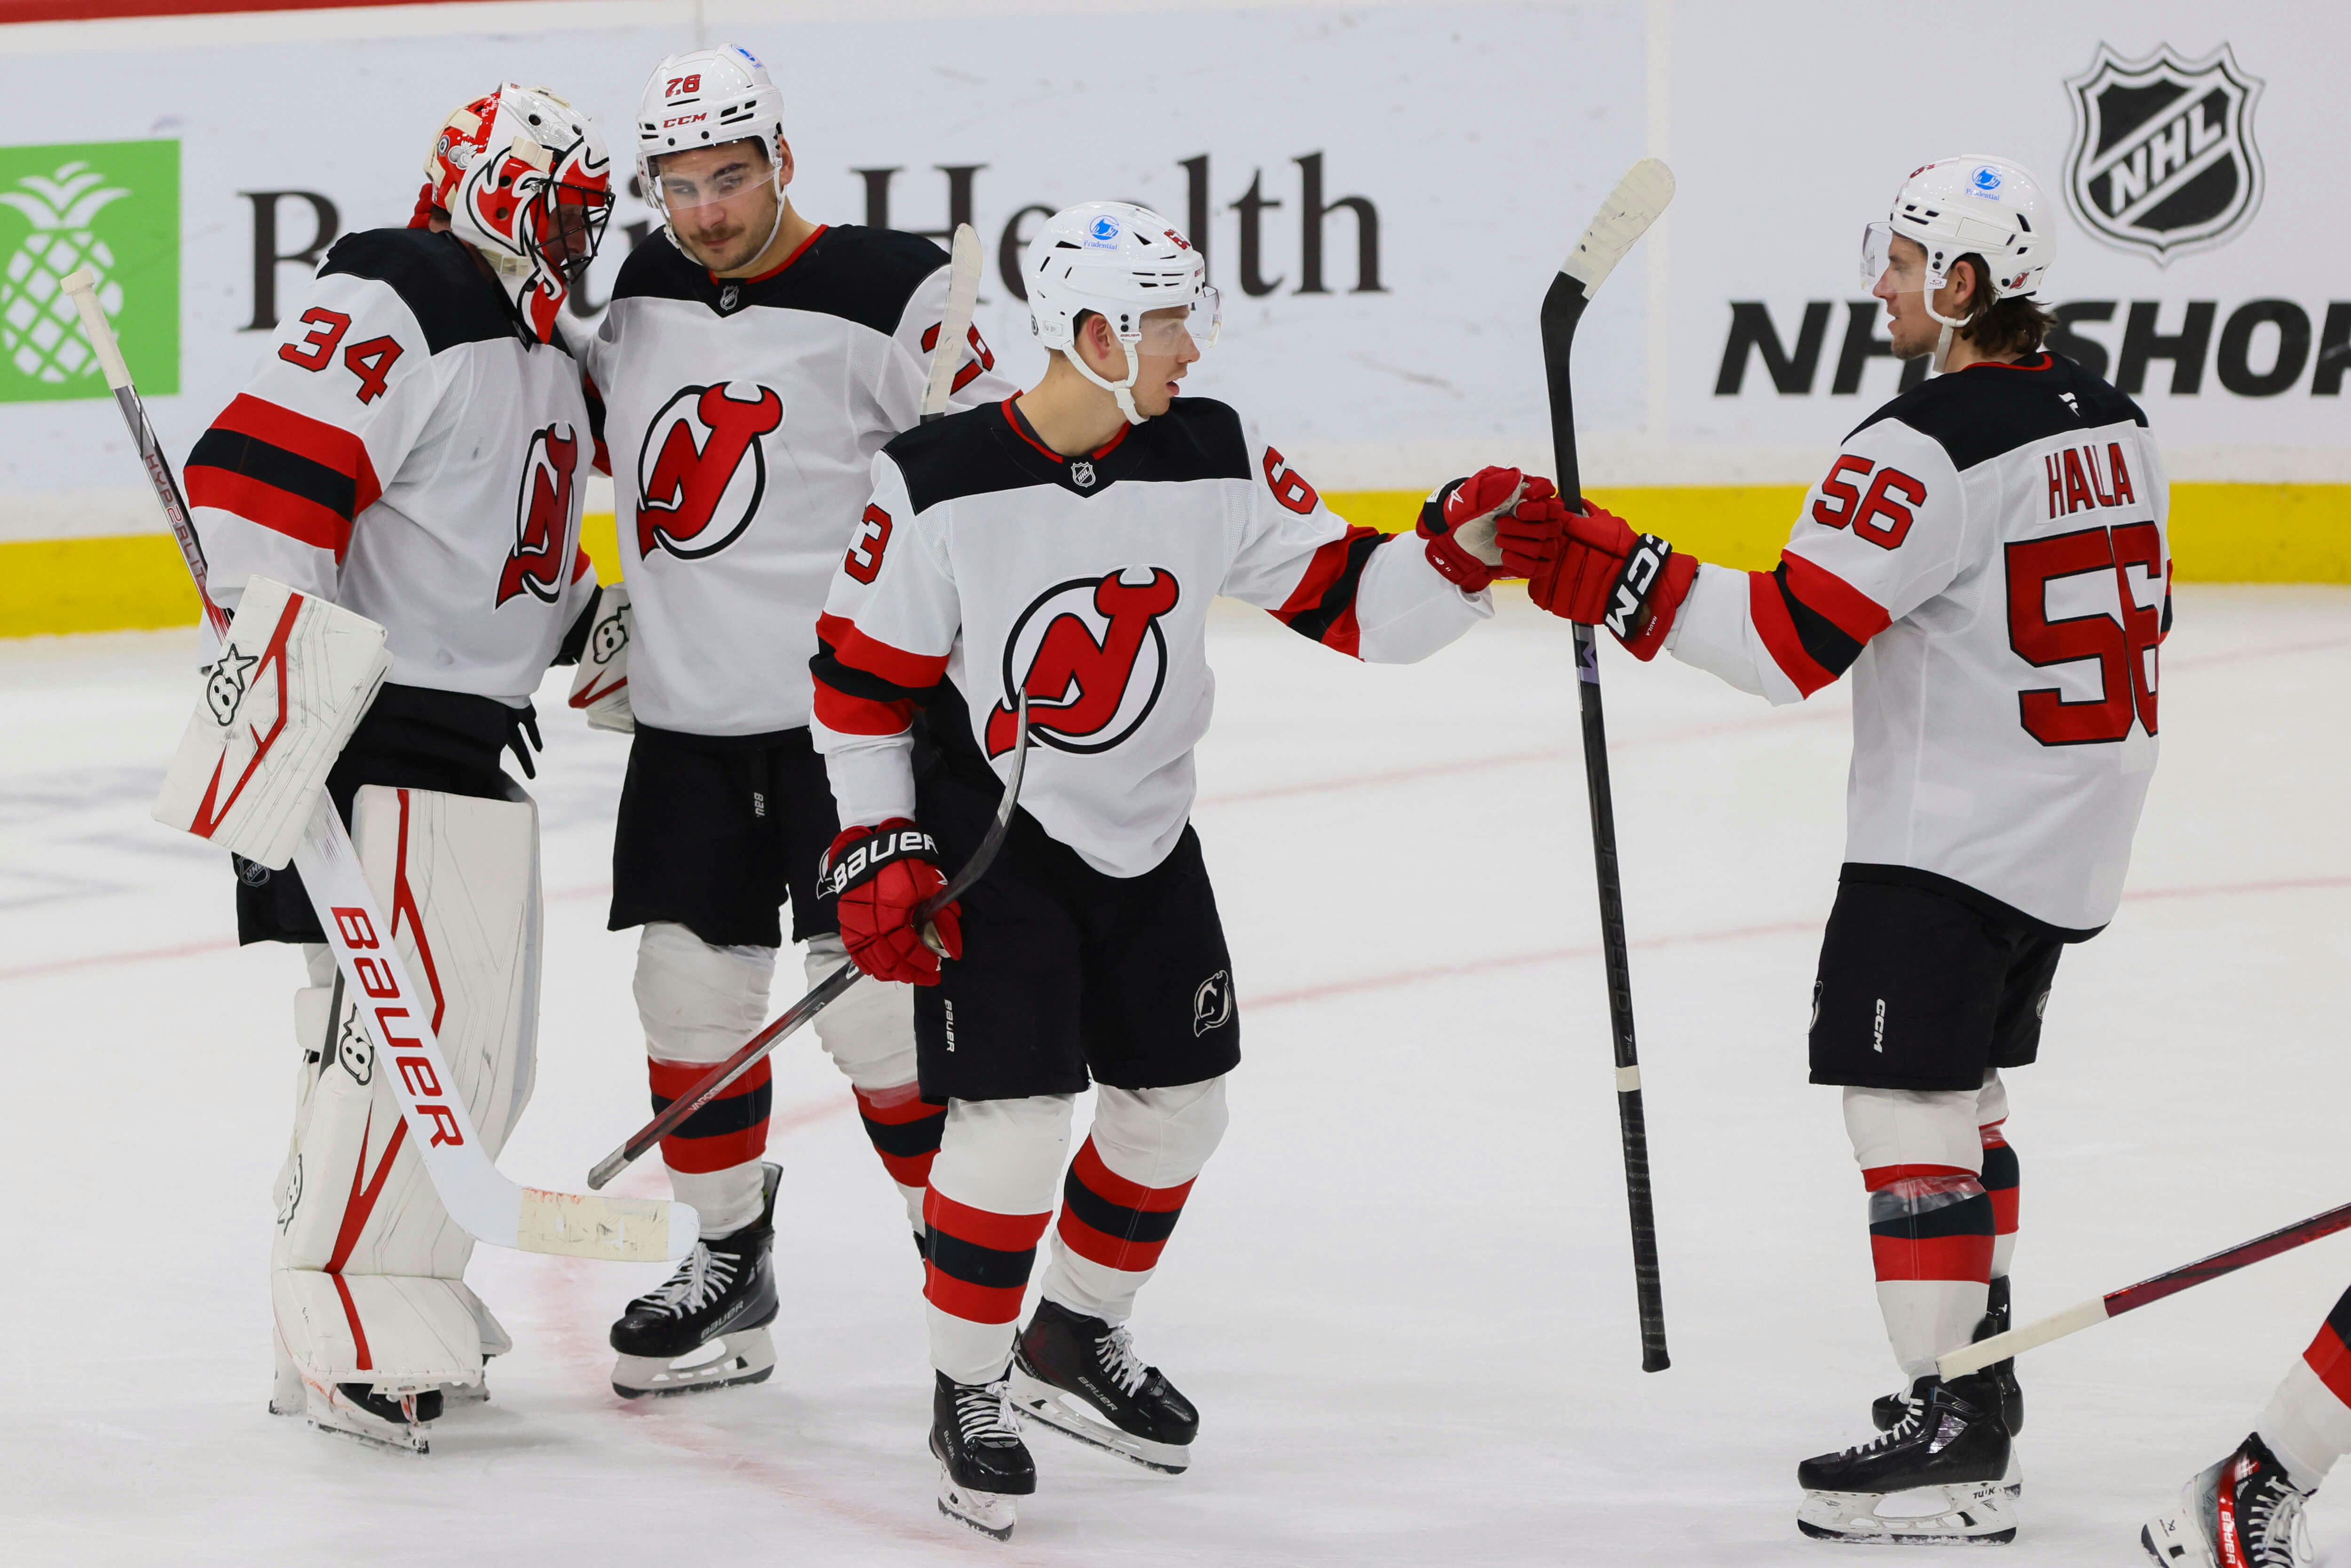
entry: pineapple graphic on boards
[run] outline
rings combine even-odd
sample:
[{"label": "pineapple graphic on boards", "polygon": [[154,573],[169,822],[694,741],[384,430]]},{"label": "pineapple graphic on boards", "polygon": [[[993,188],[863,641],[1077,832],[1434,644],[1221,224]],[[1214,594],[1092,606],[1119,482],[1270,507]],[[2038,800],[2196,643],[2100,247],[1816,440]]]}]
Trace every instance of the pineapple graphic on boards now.
[{"label": "pineapple graphic on boards", "polygon": [[99,277],[98,294],[144,392],[152,396],[175,392],[179,379],[179,143],[168,140],[0,148],[0,402],[105,397],[108,392],[61,282],[77,267],[87,267]]}]

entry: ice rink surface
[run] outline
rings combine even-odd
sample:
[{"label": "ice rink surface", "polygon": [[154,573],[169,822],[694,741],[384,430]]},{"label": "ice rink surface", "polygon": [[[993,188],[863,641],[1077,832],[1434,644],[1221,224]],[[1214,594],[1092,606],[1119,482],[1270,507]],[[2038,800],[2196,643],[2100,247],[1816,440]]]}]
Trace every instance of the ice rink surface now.
[{"label": "ice rink surface", "polygon": [[[1844,689],[1778,713],[1687,668],[1604,653],[1674,1368],[1640,1374],[1567,632],[1519,602],[1451,652],[1410,670],[1358,667],[1238,609],[1215,623],[1220,711],[1202,754],[1199,823],[1232,939],[1247,1037],[1228,1135],[1137,1314],[1138,1343],[1204,1409],[1194,1469],[1171,1480],[1035,1432],[1042,1488],[1003,1547],[935,1515],[917,1260],[842,1081],[805,1038],[777,1057],[778,1368],[761,1387],[629,1406],[610,1393],[606,1325],[659,1272],[480,1250],[470,1276],[518,1342],[490,1371],[494,1404],[444,1418],[423,1460],[374,1452],[267,1416],[270,1197],[291,1110],[293,953],[235,947],[223,857],[149,821],[146,808],[193,699],[190,632],[0,643],[0,1019],[7,1061],[0,1553],[6,1563],[1428,1563],[1755,1564],[1834,1557],[1793,1530],[1795,1462],[1867,1435],[1867,1400],[1897,1382],[1874,1306],[1862,1195],[1832,1091],[1803,1082],[1809,981],[1840,855],[1848,723]],[[2040,1064],[2011,1078],[2023,1190],[2016,1306],[2029,1319],[2346,1199],[2351,964],[2351,591],[2183,590],[2161,695],[2164,749],[2120,917],[2061,966]],[[2351,1273],[2351,1243],[2335,1239],[2031,1356],[2019,1564],[2132,1563],[2140,1520],[2234,1442]],[[526,1183],[569,1186],[647,1110],[627,936],[603,931],[610,834],[625,742],[581,727],[551,682],[541,699],[549,949],[538,1092],[502,1164]],[[2351,1563],[2351,1507],[2322,1493],[2312,1521],[2328,1563]]]}]

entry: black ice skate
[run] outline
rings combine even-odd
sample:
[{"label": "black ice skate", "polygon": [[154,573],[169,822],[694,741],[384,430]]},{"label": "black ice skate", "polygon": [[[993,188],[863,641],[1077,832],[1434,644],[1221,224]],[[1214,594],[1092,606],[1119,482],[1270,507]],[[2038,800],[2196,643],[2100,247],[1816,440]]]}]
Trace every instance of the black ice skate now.
[{"label": "black ice skate", "polygon": [[1980,1374],[1946,1383],[1931,1376],[1917,1383],[1896,1426],[1867,1445],[1807,1460],[1799,1467],[1798,1482],[1808,1492],[1798,1511],[1799,1529],[1809,1537],[1851,1542],[2003,1543],[2013,1540],[2017,1522],[2003,1479],[2011,1456],[2010,1436],[1998,1413],[1998,1390],[1990,1378]]},{"label": "black ice skate", "polygon": [[[2256,1435],[2250,1435],[2234,1454],[2203,1471],[2185,1487],[2179,1506],[2150,1521],[2142,1531],[2142,1545],[2162,1568],[2220,1568],[2223,1563],[2254,1568],[2310,1568],[2314,1563],[2302,1507],[2307,1495],[2293,1486],[2279,1462]],[[2221,1542],[2232,1542],[2225,1557]]]},{"label": "black ice skate", "polygon": [[611,1385],[623,1398],[695,1392],[765,1381],[772,1373],[775,1356],[769,1328],[778,1311],[772,1263],[773,1216],[781,1167],[769,1164],[763,1166],[763,1207],[757,1221],[730,1236],[699,1242],[664,1285],[632,1301],[610,1333],[610,1343],[619,1354]]},{"label": "black ice skate", "polygon": [[1015,1407],[1063,1434],[1159,1472],[1176,1475],[1188,1468],[1188,1449],[1199,1428],[1196,1410],[1155,1367],[1145,1365],[1133,1350],[1129,1330],[1078,1314],[1050,1301],[1041,1301],[1018,1342],[1009,1380]]},{"label": "black ice skate", "polygon": [[941,1373],[935,1375],[934,1421],[928,1443],[943,1469],[938,1506],[942,1513],[998,1541],[1009,1539],[1016,1521],[1014,1498],[1036,1491],[1034,1463],[1007,1407],[1005,1383],[960,1385]]},{"label": "black ice skate", "polygon": [[[2000,1390],[2001,1415],[2012,1439],[2022,1435],[2023,1403],[2012,1356],[1985,1367],[1982,1374],[1991,1378]],[[1970,1343],[1979,1343],[2011,1327],[2010,1279],[2004,1275],[1991,1281],[1987,1312],[1972,1334]],[[1908,1395],[1898,1392],[1880,1396],[1873,1403],[1873,1418],[1877,1430],[1888,1430],[1901,1420],[1907,1407]]]}]

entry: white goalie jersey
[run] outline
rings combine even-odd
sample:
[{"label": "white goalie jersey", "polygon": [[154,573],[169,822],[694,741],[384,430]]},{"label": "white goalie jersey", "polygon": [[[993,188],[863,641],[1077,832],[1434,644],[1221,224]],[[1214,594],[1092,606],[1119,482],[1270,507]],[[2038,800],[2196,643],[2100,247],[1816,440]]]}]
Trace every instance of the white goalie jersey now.
[{"label": "white goalie jersey", "polygon": [[1806,502],[1778,568],[1767,573],[1702,567],[1666,639],[1669,652],[1777,703],[1795,702],[1853,670],[1855,744],[1848,798],[1847,875],[1955,884],[2074,939],[2091,935],[2114,916],[2158,749],[2158,646],[2169,628],[2168,486],[2141,412],[2126,397],[2064,358],[2042,352],[2017,364],[1980,363],[1928,382],[1888,403],[1852,434]]},{"label": "white goalie jersey", "polygon": [[[947,255],[926,239],[893,231],[843,225],[821,228],[778,269],[758,278],[721,281],[659,236],[631,252],[600,331],[584,350],[603,397],[623,570],[635,628],[629,669],[630,707],[643,724],[701,735],[758,735],[809,724],[808,670],[827,589],[867,497],[870,465],[887,440],[916,423],[946,300]],[[952,407],[996,400],[1012,392],[975,329],[962,348]]]},{"label": "white goalie jersey", "polygon": [[1168,410],[1086,456],[1066,458],[1040,444],[1011,402],[953,416],[899,436],[874,463],[872,487],[819,626],[812,730],[845,825],[914,816],[913,713],[927,706],[932,739],[999,773],[1009,767],[1019,693],[1029,694],[1031,740],[1020,804],[1050,834],[1106,874],[1131,878],[1157,866],[1181,836],[1196,793],[1193,748],[1208,726],[1215,688],[1205,649],[1208,605],[1221,593],[1269,610],[1298,633],[1367,662],[1414,663],[1492,614],[1488,592],[1466,593],[1437,573],[1418,539],[1350,526],[1325,507],[1315,489],[1228,405],[1179,397]]},{"label": "white goalie jersey", "polygon": [[579,365],[563,348],[527,337],[460,240],[422,230],[382,229],[340,238],[254,378],[198,441],[184,466],[185,487],[218,603],[234,611],[247,577],[259,575],[350,610],[387,628],[392,683],[525,703],[595,587],[579,537],[581,500],[596,443]]}]

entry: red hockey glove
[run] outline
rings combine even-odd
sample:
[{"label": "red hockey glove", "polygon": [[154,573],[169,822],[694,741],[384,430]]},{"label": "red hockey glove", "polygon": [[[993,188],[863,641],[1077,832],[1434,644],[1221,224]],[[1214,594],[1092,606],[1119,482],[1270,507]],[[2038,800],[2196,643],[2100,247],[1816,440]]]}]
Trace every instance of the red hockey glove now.
[{"label": "red hockey glove", "polygon": [[1563,548],[1553,570],[1531,578],[1529,593],[1538,605],[1571,621],[1606,626],[1626,649],[1646,662],[1662,646],[1677,610],[1695,579],[1698,563],[1654,535],[1637,535],[1620,518],[1586,502],[1584,512],[1567,517]]},{"label": "red hockey glove", "polygon": [[1427,558],[1439,573],[1466,591],[1479,591],[1499,578],[1529,578],[1548,568],[1561,549],[1568,515],[1551,480],[1523,476],[1514,468],[1488,467],[1467,478],[1447,482],[1423,502],[1416,531],[1425,540]]},{"label": "red hockey glove", "polygon": [[[940,958],[912,926],[915,906],[946,886],[946,879],[937,865],[935,841],[911,821],[902,818],[843,831],[832,842],[819,868],[820,894],[836,899],[839,925],[848,954],[866,975],[883,980],[935,986],[940,977]],[[961,957],[959,906],[951,903],[932,916],[931,926],[948,957]]]}]

